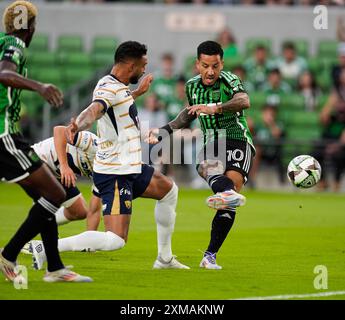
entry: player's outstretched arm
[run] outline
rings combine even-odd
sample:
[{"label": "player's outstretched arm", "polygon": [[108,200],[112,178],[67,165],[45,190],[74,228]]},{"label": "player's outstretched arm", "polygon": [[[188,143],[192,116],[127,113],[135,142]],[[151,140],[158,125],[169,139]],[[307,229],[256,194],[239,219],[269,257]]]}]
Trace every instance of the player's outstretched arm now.
[{"label": "player's outstretched arm", "polygon": [[55,126],[54,129],[54,144],[58,159],[60,166],[61,183],[67,187],[71,187],[71,186],[75,187],[76,183],[76,176],[71,168],[69,167],[68,162],[66,149],[67,145],[66,130],[67,127],[63,126]]},{"label": "player's outstretched arm", "polygon": [[147,137],[146,141],[151,144],[155,144],[159,142],[158,138],[156,137],[159,135],[166,135],[166,133],[171,134],[175,130],[184,128],[188,127],[191,122],[196,119],[196,115],[192,114],[189,113],[188,107],[185,107],[177,116],[177,117],[164,126],[160,128],[154,128],[149,130],[148,139]]},{"label": "player's outstretched arm", "polygon": [[0,61],[0,83],[7,87],[12,87],[12,88],[28,90],[37,92],[50,104],[55,107],[61,106],[63,102],[63,94],[58,88],[51,84],[46,84],[26,78],[16,72],[17,67],[16,64],[8,61]]},{"label": "player's outstretched arm", "polygon": [[187,108],[188,110],[188,114],[193,115],[199,115],[200,113],[212,115],[215,114],[220,114],[224,112],[238,112],[249,108],[250,106],[249,96],[245,92],[241,92],[235,94],[232,99],[224,103],[217,103],[206,105],[195,105]]},{"label": "player's outstretched arm", "polygon": [[76,119],[72,118],[70,123],[66,130],[67,143],[73,144],[74,138],[77,132],[78,132],[90,129],[93,123],[104,115],[105,109],[103,104],[95,101],[90,104]]}]

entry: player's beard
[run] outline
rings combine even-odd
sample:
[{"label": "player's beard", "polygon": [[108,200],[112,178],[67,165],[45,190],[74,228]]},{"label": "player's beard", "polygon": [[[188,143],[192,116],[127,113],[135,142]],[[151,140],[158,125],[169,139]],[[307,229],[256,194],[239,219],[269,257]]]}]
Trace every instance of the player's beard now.
[{"label": "player's beard", "polygon": [[137,84],[139,80],[140,77],[138,75],[134,75],[136,76],[132,76],[129,80],[131,85],[132,84]]}]

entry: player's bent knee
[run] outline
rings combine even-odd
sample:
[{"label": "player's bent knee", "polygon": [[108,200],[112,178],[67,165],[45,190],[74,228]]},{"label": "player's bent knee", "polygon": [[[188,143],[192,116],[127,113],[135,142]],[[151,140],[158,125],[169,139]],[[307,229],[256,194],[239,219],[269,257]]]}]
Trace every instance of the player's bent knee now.
[{"label": "player's bent knee", "polygon": [[105,251],[111,251],[120,249],[124,247],[126,243],[125,240],[120,237],[114,233],[110,231],[108,231],[104,234],[106,234],[106,242],[104,248]]},{"label": "player's bent knee", "polygon": [[172,186],[168,193],[159,201],[164,202],[162,201],[167,202],[172,204],[176,204],[178,196],[178,188],[174,181],[173,183],[172,181]]}]

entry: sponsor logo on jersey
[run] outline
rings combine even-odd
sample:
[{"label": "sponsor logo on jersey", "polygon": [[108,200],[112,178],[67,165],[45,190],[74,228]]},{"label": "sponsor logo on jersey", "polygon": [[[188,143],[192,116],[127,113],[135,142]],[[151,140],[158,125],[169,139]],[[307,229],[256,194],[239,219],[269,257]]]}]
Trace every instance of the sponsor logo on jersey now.
[{"label": "sponsor logo on jersey", "polygon": [[122,188],[120,190],[120,195],[126,194],[124,195],[131,195],[131,193],[128,189]]}]

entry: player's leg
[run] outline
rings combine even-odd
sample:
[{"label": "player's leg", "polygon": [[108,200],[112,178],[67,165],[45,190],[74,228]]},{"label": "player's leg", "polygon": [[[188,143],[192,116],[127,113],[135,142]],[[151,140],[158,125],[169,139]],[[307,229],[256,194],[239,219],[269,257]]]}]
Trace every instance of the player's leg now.
[{"label": "player's leg", "polygon": [[92,231],[97,231],[100,222],[102,209],[102,201],[100,197],[93,194],[90,201],[89,206],[88,214],[87,215],[87,230]]},{"label": "player's leg", "polygon": [[[60,252],[67,251],[95,251],[99,250],[106,251],[111,251],[119,249],[123,247],[127,239],[130,220],[132,198],[131,185],[131,175],[122,176],[110,175],[105,175],[94,173],[94,180],[102,199],[104,206],[103,215],[104,213],[105,232],[93,231],[86,231],[77,235],[65,238],[59,239],[58,246]],[[121,189],[128,190],[121,193],[120,192]]]},{"label": "player's leg", "polygon": [[176,209],[178,194],[178,187],[171,179],[163,175],[149,166],[143,164],[142,173],[134,183],[134,197],[140,197],[149,198],[157,200],[155,208],[155,219],[157,226],[158,257],[154,264],[153,268],[158,269],[169,268],[190,269],[176,260],[172,253],[171,243],[176,217]]},{"label": "player's leg", "polygon": [[88,211],[86,203],[81,193],[77,187],[67,187],[63,186],[66,193],[66,198],[62,205],[56,213],[56,220],[58,225],[63,225],[75,220],[82,220],[86,218]]},{"label": "player's leg", "polygon": [[[216,194],[208,198],[208,202],[212,197],[214,201],[219,203],[216,214],[212,222],[210,242],[199,267],[210,269],[222,269],[216,262],[216,255],[232,227],[235,219],[237,205],[235,201],[244,201],[244,197],[238,193],[246,181],[252,162],[252,151],[250,147],[244,143],[227,143],[227,149],[232,156],[227,158],[226,169],[225,173],[222,175],[214,170],[207,171],[215,174],[211,175],[208,175],[208,180],[212,189]],[[220,163],[217,167],[221,168]]]}]

